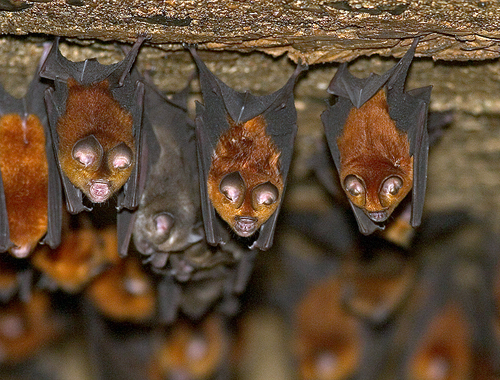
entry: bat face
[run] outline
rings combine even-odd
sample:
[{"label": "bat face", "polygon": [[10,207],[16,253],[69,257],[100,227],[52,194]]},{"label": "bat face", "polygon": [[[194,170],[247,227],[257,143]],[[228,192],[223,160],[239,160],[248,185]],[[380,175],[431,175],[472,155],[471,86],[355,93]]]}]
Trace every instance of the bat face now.
[{"label": "bat face", "polygon": [[[25,257],[31,253],[37,243],[47,231],[48,221],[47,209],[48,205],[48,183],[49,173],[45,147],[46,143],[44,128],[39,118],[32,114],[24,119],[18,114],[6,114],[0,118],[0,168],[3,182],[11,241],[14,245],[9,250],[15,257]],[[30,219],[30,223],[26,223],[26,218]]]},{"label": "bat face", "polygon": [[135,147],[133,132],[133,118],[130,112],[124,109],[113,97],[107,80],[86,86],[81,85],[72,78],[67,80],[68,94],[65,112],[57,122],[57,131],[59,138],[59,159],[62,170],[74,185],[78,188],[94,203],[101,203],[106,201],[123,186],[130,176],[134,165]]},{"label": "bat face", "polygon": [[358,109],[353,107],[349,113],[342,135],[337,139],[337,143],[341,161],[340,177],[345,193],[353,204],[362,210],[372,221],[377,223],[386,221],[396,207],[406,196],[413,186],[413,158],[410,154],[410,145],[407,135],[397,129],[395,123],[390,117],[384,88]]},{"label": "bat face", "polygon": [[244,123],[236,124],[229,119],[230,128],[220,138],[215,150],[209,172],[207,185],[209,197],[217,212],[231,227],[239,236],[248,237],[255,233],[268,219],[276,210],[280,202],[283,189],[283,181],[280,172],[280,153],[270,137],[266,133],[266,122],[263,116],[258,116]]},{"label": "bat face", "polygon": [[142,269],[140,261],[133,257],[128,257],[121,260],[117,265],[105,272],[95,279],[88,289],[87,294],[103,314],[116,321],[124,321],[141,322],[146,321],[154,315],[156,303],[156,295],[153,288],[152,280]]}]

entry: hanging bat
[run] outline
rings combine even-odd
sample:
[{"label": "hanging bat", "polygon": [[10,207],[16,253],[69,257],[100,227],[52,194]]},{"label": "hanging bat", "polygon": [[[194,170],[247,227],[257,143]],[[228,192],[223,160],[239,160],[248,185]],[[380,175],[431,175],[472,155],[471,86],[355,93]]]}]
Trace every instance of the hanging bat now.
[{"label": "hanging bat", "polygon": [[187,115],[187,98],[189,86],[169,99],[162,95],[156,87],[148,81],[144,79],[145,89],[144,127],[147,131],[147,143],[149,167],[148,179],[135,215],[133,235],[135,245],[139,252],[148,256],[173,252],[180,252],[203,239],[204,235],[201,221],[198,178],[194,132]]},{"label": "hanging bat", "polygon": [[159,348],[154,354],[149,369],[149,380],[178,379],[194,380],[229,379],[226,375],[230,372],[228,368],[229,339],[226,326],[222,317],[215,314],[210,314],[204,320],[197,324],[182,320],[168,330],[155,334],[160,337]]},{"label": "hanging bat", "polygon": [[329,147],[339,174],[341,183],[355,214],[360,230],[364,234],[369,234],[378,229],[384,229],[383,225],[397,206],[411,190],[411,225],[416,228],[420,223],[425,195],[428,148],[427,116],[431,87],[420,88],[405,92],[404,83],[418,43],[418,37],[402,59],[391,69],[380,76],[373,74],[364,79],[357,78],[348,72],[346,64],[341,65],[328,88],[328,92],[337,96],[337,101],[322,114],[322,118]]},{"label": "hanging bat", "polygon": [[258,236],[251,248],[267,249],[271,247],[277,217],[283,196],[288,171],[292,155],[293,144],[297,128],[293,94],[294,85],[298,76],[306,67],[300,63],[284,87],[272,94],[258,97],[247,92],[239,93],[230,88],[209,71],[192,46],[190,50],[197,64],[204,104],[197,104],[196,128],[198,149],[200,186],[202,205],[202,211],[207,242],[214,245],[227,243],[229,235],[217,217],[216,212],[231,228],[238,236],[249,237],[260,231]]},{"label": "hanging bat", "polygon": [[135,322],[146,322],[152,319],[156,310],[156,295],[152,278],[143,270],[141,262],[133,256],[122,259],[112,267],[93,280],[86,291],[86,295],[93,303],[103,315],[112,320],[120,322],[124,321]]},{"label": "hanging bat", "polygon": [[162,269],[152,267],[154,271],[164,275],[158,285],[159,312],[159,320],[166,325],[175,321],[179,311],[192,320],[200,320],[210,309],[215,308],[221,313],[228,316],[234,316],[239,308],[238,295],[242,293],[245,289],[252,271],[256,251],[243,248],[231,240],[225,246],[210,247],[204,240],[191,246],[181,253],[171,253],[166,264]]},{"label": "hanging bat", "polygon": [[54,89],[46,90],[45,97],[49,118],[50,127],[66,198],[67,211],[74,214],[89,209],[83,202],[83,194],[93,203],[104,203],[117,193],[118,225],[120,246],[128,247],[128,242],[121,241],[131,227],[123,224],[131,222],[125,209],[133,210],[137,206],[139,199],[139,183],[142,174],[140,164],[143,93],[144,89],[141,82],[132,83],[130,71],[144,38],[140,37],[127,55],[121,62],[110,65],[102,65],[94,59],[89,59],[83,62],[72,62],[61,55],[57,37],[41,72],[41,76],[54,81]]},{"label": "hanging bat", "polygon": [[119,257],[117,253],[116,230],[115,226],[102,229],[96,229],[85,220],[78,229],[66,231],[61,244],[58,248],[52,250],[47,247],[41,247],[35,251],[31,261],[34,267],[43,273],[39,286],[53,290],[60,288],[69,293],[77,293],[101,272],[119,261]]},{"label": "hanging bat", "polygon": [[38,70],[46,58],[49,46],[46,44],[38,69],[23,99],[15,99],[0,86],[0,251],[7,251],[19,258],[28,256],[45,234],[42,242],[54,248],[60,243],[61,227],[61,186],[56,162],[53,153],[43,95],[48,86],[41,81]]}]

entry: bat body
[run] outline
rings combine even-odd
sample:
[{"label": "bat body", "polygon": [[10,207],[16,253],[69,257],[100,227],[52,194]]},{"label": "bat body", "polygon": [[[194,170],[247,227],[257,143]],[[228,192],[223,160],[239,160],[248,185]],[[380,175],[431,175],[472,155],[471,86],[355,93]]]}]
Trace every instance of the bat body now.
[{"label": "bat body", "polygon": [[189,125],[186,102],[189,87],[169,99],[165,98],[149,81],[145,81],[145,128],[148,127],[147,143],[149,167],[148,179],[140,201],[139,207],[134,216],[135,220],[133,235],[135,246],[142,255],[153,256],[157,253],[180,252],[203,239],[203,233],[201,220],[198,178],[196,159],[196,147],[194,137],[194,128]]},{"label": "bat body", "polygon": [[47,90],[45,95],[54,146],[59,164],[65,192],[68,211],[76,213],[89,209],[83,205],[82,193],[93,203],[104,203],[121,190],[118,199],[118,209],[133,209],[137,206],[139,194],[137,185],[140,175],[140,163],[143,87],[141,83],[133,83],[129,72],[144,38],[140,38],[123,61],[110,65],[101,65],[94,58],[81,62],[72,62],[63,57],[59,50],[59,39],[55,41],[41,72],[42,76],[54,81],[54,89]]},{"label": "bat body", "polygon": [[122,258],[118,263],[108,270],[103,273],[91,283],[86,292],[86,296],[91,299],[94,304],[103,315],[112,320],[120,322],[124,321],[137,322],[146,322],[152,319],[156,310],[156,295],[152,278],[143,270],[141,262],[135,257]]},{"label": "bat body", "polygon": [[244,291],[252,270],[256,251],[243,248],[234,242],[230,241],[224,247],[217,247],[209,246],[204,240],[193,245],[181,253],[174,253],[169,255],[165,267],[157,271],[164,274],[158,286],[158,297],[161,301],[159,305],[160,320],[167,324],[172,323],[176,318],[179,311],[193,320],[200,320],[211,308],[215,307],[225,315],[234,315],[238,310],[239,305],[236,296]]},{"label": "bat body", "polygon": [[214,245],[227,243],[229,236],[216,213],[227,223],[236,234],[242,237],[249,237],[260,231],[253,244],[253,248],[268,249],[272,244],[276,220],[282,200],[296,132],[296,113],[293,97],[293,90],[296,79],[305,66],[299,65],[284,87],[272,94],[258,97],[247,92],[241,93],[235,91],[226,85],[210,72],[193,48],[190,49],[198,67],[204,105],[197,104],[196,124],[203,219],[207,241]]},{"label": "bat body", "polygon": [[[16,100],[0,87],[0,245],[0,251],[8,251],[16,257],[27,257],[45,234],[43,242],[55,248],[59,243],[61,231],[61,187],[56,163],[51,146],[51,138],[48,127],[46,109],[42,98],[47,85],[41,82],[38,72],[33,79],[24,98]],[[46,56],[45,51],[42,63]]]},{"label": "bat body", "polygon": [[412,191],[411,210],[411,225],[415,227],[420,224],[425,193],[428,149],[429,145],[427,126],[427,115],[431,88],[427,87],[404,92],[404,84],[419,39],[415,39],[411,47],[399,63],[387,72],[380,76],[374,74],[364,79],[356,78],[349,73],[345,64],[340,67],[327,90],[337,97],[337,102],[322,114],[326,137],[345,192],[353,209],[361,232],[368,235],[378,229],[383,229],[383,224],[408,193]]}]

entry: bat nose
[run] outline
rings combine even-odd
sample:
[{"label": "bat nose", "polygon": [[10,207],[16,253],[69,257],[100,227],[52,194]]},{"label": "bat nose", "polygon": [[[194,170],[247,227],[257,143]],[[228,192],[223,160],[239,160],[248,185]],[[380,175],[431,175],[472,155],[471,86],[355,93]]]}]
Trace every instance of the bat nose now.
[{"label": "bat nose", "polygon": [[251,235],[256,231],[257,227],[258,218],[254,217],[242,216],[235,216],[235,230],[238,234],[239,235],[243,237],[247,237]]},{"label": "bat nose", "polygon": [[387,212],[388,211],[383,210],[383,211],[372,212],[368,212],[367,214],[370,219],[374,222],[383,222],[387,219],[389,215]]},{"label": "bat nose", "polygon": [[107,181],[93,181],[90,187],[90,197],[93,203],[100,203],[104,202],[108,199],[111,194],[110,183]]}]

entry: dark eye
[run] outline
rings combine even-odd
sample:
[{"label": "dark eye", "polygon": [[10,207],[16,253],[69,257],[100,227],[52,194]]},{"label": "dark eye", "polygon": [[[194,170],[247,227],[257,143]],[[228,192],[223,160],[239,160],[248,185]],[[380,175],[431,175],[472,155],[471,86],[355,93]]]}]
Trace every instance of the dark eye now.
[{"label": "dark eye", "polygon": [[279,197],[279,191],[277,187],[269,182],[264,183],[259,185],[254,188],[252,192],[252,201],[254,208],[263,205],[268,206],[275,203]]},{"label": "dark eye", "polygon": [[360,179],[354,175],[349,175],[345,178],[344,183],[344,188],[346,192],[348,192],[351,196],[356,197],[364,196],[365,192],[365,188],[364,185]]},{"label": "dark eye", "polygon": [[382,196],[387,195],[389,195],[396,196],[402,187],[403,186],[403,182],[401,178],[399,177],[394,176],[387,178],[383,183],[381,187],[380,193]]},{"label": "dark eye", "polygon": [[75,143],[73,147],[72,153],[72,157],[85,167],[98,165],[102,159],[103,153],[103,149],[101,145],[97,139],[93,135],[89,135]]},{"label": "dark eye", "polygon": [[244,199],[244,195],[246,188],[245,184],[239,172],[234,172],[225,176],[220,183],[219,188],[220,192],[232,203],[238,207],[242,204]]},{"label": "dark eye", "polygon": [[133,159],[133,153],[131,149],[124,143],[120,143],[120,144],[111,149],[108,154],[108,162],[110,166],[115,169],[125,169],[129,167],[132,163]]},{"label": "dark eye", "polygon": [[157,215],[154,220],[155,222],[155,228],[158,234],[163,235],[168,235],[168,234],[173,226],[175,221],[174,217],[169,213],[164,212]]}]

